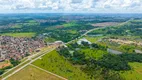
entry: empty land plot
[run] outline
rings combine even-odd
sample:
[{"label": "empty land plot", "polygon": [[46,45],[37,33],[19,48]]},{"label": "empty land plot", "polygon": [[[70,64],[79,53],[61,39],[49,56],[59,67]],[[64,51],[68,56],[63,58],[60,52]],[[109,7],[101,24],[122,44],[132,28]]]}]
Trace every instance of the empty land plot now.
[{"label": "empty land plot", "polygon": [[51,74],[43,71],[37,68],[30,65],[26,67],[20,71],[8,78],[7,80],[64,80]]},{"label": "empty land plot", "polygon": [[96,27],[100,27],[113,26],[118,25],[120,23],[114,22],[102,22],[104,23],[100,23],[92,24],[92,26]]},{"label": "empty land plot", "polygon": [[79,70],[81,69],[77,67],[73,67],[75,66],[73,65],[67,60],[63,57],[59,55],[59,53],[54,50],[54,51],[51,52],[47,54],[40,59],[39,59],[33,63],[35,65],[41,68],[49,71],[63,77],[68,79],[71,80],[90,80],[88,75],[86,75],[83,71]]}]

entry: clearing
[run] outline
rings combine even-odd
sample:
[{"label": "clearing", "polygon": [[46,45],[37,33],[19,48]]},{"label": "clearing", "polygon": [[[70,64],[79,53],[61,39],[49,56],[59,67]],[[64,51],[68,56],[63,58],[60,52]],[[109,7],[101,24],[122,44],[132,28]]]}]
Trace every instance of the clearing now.
[{"label": "clearing", "polygon": [[100,23],[92,24],[92,26],[96,27],[100,27],[113,26],[118,25],[120,23],[114,22],[102,22],[104,23]]}]

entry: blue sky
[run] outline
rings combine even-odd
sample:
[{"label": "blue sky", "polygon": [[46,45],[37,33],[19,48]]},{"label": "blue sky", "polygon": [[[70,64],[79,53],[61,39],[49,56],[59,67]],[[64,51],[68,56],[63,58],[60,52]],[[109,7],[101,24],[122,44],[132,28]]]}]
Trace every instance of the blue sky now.
[{"label": "blue sky", "polygon": [[58,12],[61,13],[142,13],[142,0],[0,0],[0,13],[54,13]]}]

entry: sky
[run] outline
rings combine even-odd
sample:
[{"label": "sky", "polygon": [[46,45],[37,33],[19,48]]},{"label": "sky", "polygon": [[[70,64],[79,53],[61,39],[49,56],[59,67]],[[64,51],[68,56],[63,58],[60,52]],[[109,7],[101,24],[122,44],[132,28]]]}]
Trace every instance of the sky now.
[{"label": "sky", "polygon": [[0,0],[0,13],[142,13],[142,0]]}]

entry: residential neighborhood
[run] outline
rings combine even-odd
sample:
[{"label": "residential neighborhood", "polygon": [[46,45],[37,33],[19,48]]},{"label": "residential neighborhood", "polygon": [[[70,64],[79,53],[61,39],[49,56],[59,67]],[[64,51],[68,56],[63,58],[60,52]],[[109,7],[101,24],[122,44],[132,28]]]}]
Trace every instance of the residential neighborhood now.
[{"label": "residential neighborhood", "polygon": [[38,48],[44,47],[45,45],[44,41],[39,39],[24,38],[19,38],[7,36],[0,36],[0,43],[1,41],[0,50],[0,61],[8,60],[12,58],[12,59],[19,60],[26,56],[31,55],[29,54]]}]

